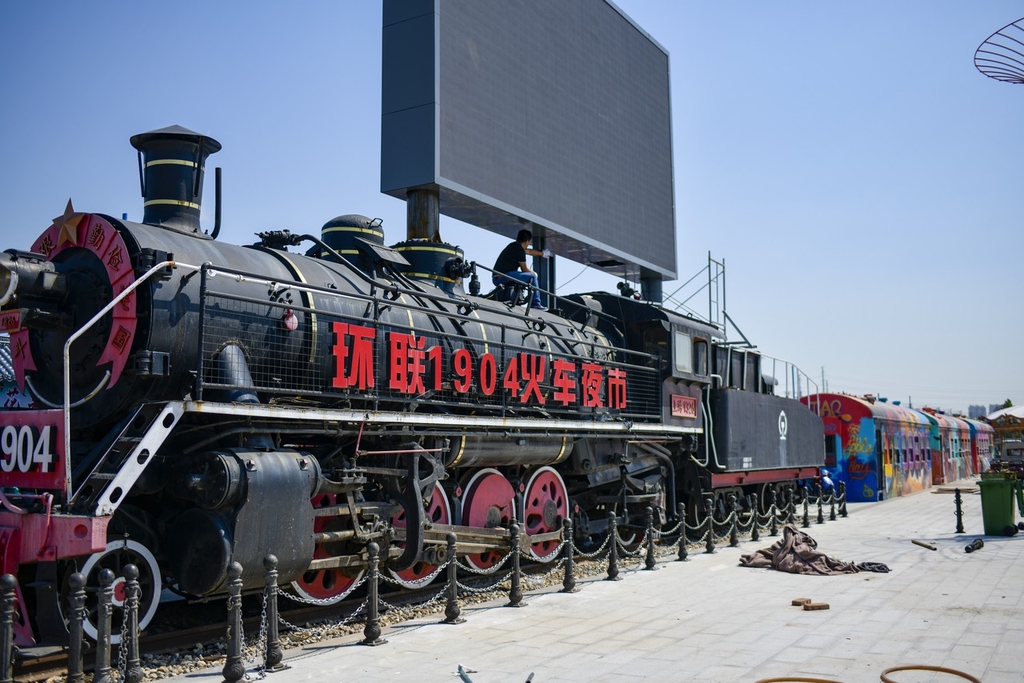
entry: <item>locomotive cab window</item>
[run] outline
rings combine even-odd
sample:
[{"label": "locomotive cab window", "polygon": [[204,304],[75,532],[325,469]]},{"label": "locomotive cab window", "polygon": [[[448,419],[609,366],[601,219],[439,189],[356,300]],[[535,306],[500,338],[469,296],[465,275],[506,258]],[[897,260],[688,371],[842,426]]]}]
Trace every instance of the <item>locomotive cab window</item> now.
[{"label": "locomotive cab window", "polygon": [[699,375],[704,376],[708,375],[708,342],[706,339],[696,338],[693,341],[693,364],[694,372]]},{"label": "locomotive cab window", "polygon": [[676,373],[693,374],[693,346],[691,338],[688,334],[677,330],[674,334],[673,352],[674,354],[674,364]]}]

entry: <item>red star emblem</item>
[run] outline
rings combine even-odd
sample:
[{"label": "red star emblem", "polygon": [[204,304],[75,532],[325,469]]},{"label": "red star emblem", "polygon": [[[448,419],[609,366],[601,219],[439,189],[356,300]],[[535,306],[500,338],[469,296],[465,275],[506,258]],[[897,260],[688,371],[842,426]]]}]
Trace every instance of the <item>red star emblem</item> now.
[{"label": "red star emblem", "polygon": [[72,205],[71,199],[69,198],[64,214],[53,219],[53,225],[58,226],[59,230],[57,241],[58,247],[69,241],[72,245],[78,246],[78,227],[85,214],[75,212]]}]

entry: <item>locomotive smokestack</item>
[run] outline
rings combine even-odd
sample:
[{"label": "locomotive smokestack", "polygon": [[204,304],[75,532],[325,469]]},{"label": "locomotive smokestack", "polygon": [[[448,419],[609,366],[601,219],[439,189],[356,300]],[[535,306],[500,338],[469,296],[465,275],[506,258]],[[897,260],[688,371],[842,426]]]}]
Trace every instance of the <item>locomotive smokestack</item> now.
[{"label": "locomotive smokestack", "polygon": [[207,157],[221,149],[221,144],[212,138],[198,134],[179,125],[131,136],[130,142],[138,151],[141,187],[144,200],[144,223],[162,226],[188,233],[201,233],[200,217],[204,168]]}]

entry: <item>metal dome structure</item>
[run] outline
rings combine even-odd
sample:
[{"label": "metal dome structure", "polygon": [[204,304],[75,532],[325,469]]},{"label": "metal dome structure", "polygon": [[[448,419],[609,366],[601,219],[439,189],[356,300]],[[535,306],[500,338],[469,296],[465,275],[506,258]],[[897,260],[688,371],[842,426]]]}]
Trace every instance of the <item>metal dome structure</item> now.
[{"label": "metal dome structure", "polygon": [[982,74],[1000,81],[1017,84],[1024,84],[1024,17],[1005,26],[993,34],[980,45],[976,51],[974,59],[975,66]]}]

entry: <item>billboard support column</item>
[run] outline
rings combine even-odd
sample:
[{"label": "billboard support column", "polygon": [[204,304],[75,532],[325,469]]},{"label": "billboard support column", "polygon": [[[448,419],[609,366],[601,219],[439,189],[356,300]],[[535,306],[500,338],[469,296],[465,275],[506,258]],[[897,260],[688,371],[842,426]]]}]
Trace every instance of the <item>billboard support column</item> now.
[{"label": "billboard support column", "polygon": [[407,203],[407,240],[424,239],[435,242],[442,242],[439,230],[439,192],[435,189],[421,188],[408,190],[406,199]]},{"label": "billboard support column", "polygon": [[641,269],[641,276],[640,280],[642,297],[644,301],[652,302],[657,304],[661,304],[663,300],[663,289],[662,291],[663,280],[661,275],[652,271],[645,269]]}]

